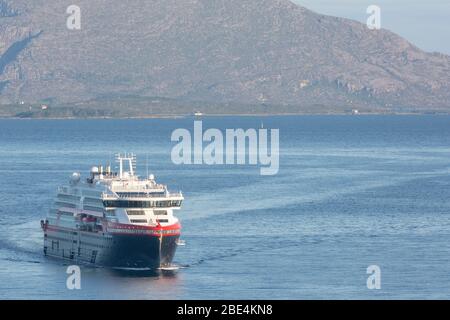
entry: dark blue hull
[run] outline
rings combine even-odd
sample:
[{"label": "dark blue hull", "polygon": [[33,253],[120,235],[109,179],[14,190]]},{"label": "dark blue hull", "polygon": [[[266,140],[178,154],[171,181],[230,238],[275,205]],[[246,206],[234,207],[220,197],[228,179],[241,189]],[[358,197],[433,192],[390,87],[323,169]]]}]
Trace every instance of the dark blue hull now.
[{"label": "dark blue hull", "polygon": [[101,233],[84,232],[76,230],[71,231],[66,229],[52,229],[45,231],[44,254],[51,257],[60,258],[82,264],[89,264],[117,268],[142,269],[157,269],[161,267],[166,267],[171,265],[176,251],[179,235],[166,235],[162,236],[146,235],[123,234]]}]

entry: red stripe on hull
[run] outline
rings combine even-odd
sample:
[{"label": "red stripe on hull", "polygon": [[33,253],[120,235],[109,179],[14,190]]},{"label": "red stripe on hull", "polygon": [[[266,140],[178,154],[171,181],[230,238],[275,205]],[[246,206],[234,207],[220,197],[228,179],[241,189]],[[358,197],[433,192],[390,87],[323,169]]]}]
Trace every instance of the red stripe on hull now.
[{"label": "red stripe on hull", "polygon": [[167,226],[141,226],[125,224],[115,223],[108,222],[104,231],[100,231],[94,232],[84,231],[76,229],[57,226],[51,225],[46,225],[44,231],[54,231],[63,230],[75,232],[80,232],[97,233],[99,234],[104,233],[126,235],[145,235],[159,237],[170,236],[174,236],[181,235],[181,224],[177,223],[173,225]]},{"label": "red stripe on hull", "polygon": [[158,237],[163,236],[173,236],[181,234],[181,224],[177,223],[173,225],[167,226],[144,226],[124,224],[108,222],[106,230],[110,233],[115,234],[129,235],[142,234],[152,236],[156,236]]},{"label": "red stripe on hull", "polygon": [[181,229],[181,224],[178,222],[175,224],[167,226],[145,226],[126,224],[116,223],[112,222],[108,222],[107,224],[107,228],[125,229],[134,230],[166,230]]}]

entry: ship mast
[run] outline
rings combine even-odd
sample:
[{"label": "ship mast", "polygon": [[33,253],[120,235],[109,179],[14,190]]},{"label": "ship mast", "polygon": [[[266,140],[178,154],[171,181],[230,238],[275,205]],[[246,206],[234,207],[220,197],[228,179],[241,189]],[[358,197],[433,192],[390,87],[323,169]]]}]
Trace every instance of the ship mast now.
[{"label": "ship mast", "polygon": [[136,169],[136,155],[132,153],[128,153],[122,154],[118,153],[120,154],[116,154],[116,160],[119,164],[119,179],[123,179],[125,173],[124,168],[127,163],[128,166],[128,172],[129,176],[134,176],[134,173]]}]

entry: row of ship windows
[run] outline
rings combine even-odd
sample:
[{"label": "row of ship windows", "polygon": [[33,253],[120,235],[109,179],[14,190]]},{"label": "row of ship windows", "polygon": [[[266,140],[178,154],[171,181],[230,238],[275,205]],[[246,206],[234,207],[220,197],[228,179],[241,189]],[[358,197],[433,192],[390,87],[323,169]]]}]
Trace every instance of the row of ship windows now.
[{"label": "row of ship windows", "polygon": [[166,195],[164,191],[161,192],[153,192],[149,193],[139,192],[117,192],[117,196],[118,195],[121,197],[144,197],[153,196],[155,197],[162,196]]},{"label": "row of ship windows", "polygon": [[[130,222],[133,223],[146,223],[149,221],[146,219],[130,219]],[[157,219],[157,222],[162,223],[167,223],[170,221],[167,219]]]},{"label": "row of ship windows", "polygon": [[182,200],[177,200],[155,201],[147,201],[127,200],[106,200],[103,202],[105,207],[128,208],[145,208],[160,207],[164,208],[169,207],[180,207],[182,203]]},{"label": "row of ship windows", "polygon": [[85,198],[83,202],[84,204],[96,206],[103,206],[103,203],[101,199],[95,199]]},{"label": "row of ship windows", "polygon": [[[90,205],[85,205],[84,204],[83,209],[93,211],[99,212],[103,212],[103,206],[99,207],[89,206]],[[63,207],[74,208],[74,210],[77,206],[74,204],[62,202],[58,202],[54,203],[58,206]]]},{"label": "row of ship windows", "polygon": [[179,230],[174,229],[172,230],[162,230],[162,232],[160,233],[165,234],[175,234],[179,232]]},{"label": "row of ship windows", "polygon": [[102,208],[94,207],[85,205],[84,204],[83,209],[91,211],[99,212],[103,212],[104,209]]},{"label": "row of ship windows", "polygon": [[65,201],[79,201],[80,199],[80,197],[78,196],[70,195],[58,194],[57,198],[60,200]]},{"label": "row of ship windows", "polygon": [[[126,211],[128,215],[129,216],[145,216],[146,214],[144,210],[128,210]],[[64,216],[73,217],[73,213],[71,212],[66,211],[62,210],[52,210],[53,214],[57,213],[59,215]],[[154,209],[153,214],[159,216],[166,216],[168,215],[167,211],[161,210],[155,210]],[[116,215],[114,210],[106,210],[105,212],[105,216],[109,218],[115,217]],[[84,206],[85,209],[98,212],[103,212],[103,209],[91,207]],[[148,221],[146,220],[141,220],[146,223]]]},{"label": "row of ship windows", "polygon": [[146,223],[149,222],[145,219],[130,219],[130,222],[133,223]]},{"label": "row of ship windows", "polygon": [[57,214],[67,216],[73,217],[73,212],[70,212],[62,210],[57,210]]},{"label": "row of ship windows", "polygon": [[[101,212],[103,211],[103,204],[105,207],[128,208],[150,208],[154,207],[161,208],[176,207],[180,207],[182,203],[182,200],[153,201],[147,201],[125,200],[107,200],[102,203],[97,203],[93,205],[99,205],[97,206],[83,204],[83,208],[86,210]],[[77,205],[75,204],[62,201],[56,201],[55,205],[60,207],[77,208]]]},{"label": "row of ship windows", "polygon": [[[59,194],[57,197],[57,201],[60,202],[64,203],[65,202],[70,202],[68,203],[77,202],[77,204],[80,200],[80,197],[78,196],[64,195]],[[103,201],[99,198],[89,198],[85,197],[83,201],[83,203],[87,205],[98,206],[103,206]]]},{"label": "row of ship windows", "polygon": [[127,210],[127,215],[130,216],[144,216],[146,215],[145,211],[141,210]]},{"label": "row of ship windows", "polygon": [[[147,213],[143,210],[126,210],[128,216],[145,216],[146,214]],[[169,212],[160,210],[154,210],[153,213],[154,215],[161,216],[167,216]],[[115,210],[106,210],[105,212],[105,216],[108,217],[116,217]]]},{"label": "row of ship windows", "polygon": [[69,203],[58,201],[56,201],[55,204],[56,206],[61,207],[75,208],[78,206],[75,204]]},{"label": "row of ship windows", "polygon": [[[57,196],[57,200],[61,202],[67,202],[65,201],[74,202],[78,202],[80,201],[80,197],[78,196],[64,195],[60,194]],[[103,204],[101,199],[88,198],[84,198],[83,203],[86,204],[96,206],[102,206]]]},{"label": "row of ship windows", "polygon": [[[129,216],[145,216],[146,214],[144,210],[127,210],[128,217]],[[155,210],[153,212],[154,215],[167,215],[167,211]]]},{"label": "row of ship windows", "polygon": [[[85,203],[83,206],[84,209],[93,211],[97,211],[102,212],[103,208],[103,203],[97,203],[99,204],[94,204],[98,206],[86,205]],[[58,201],[54,203],[60,207],[77,208],[77,205],[72,203]]]},{"label": "row of ship windows", "polygon": [[[97,191],[87,190],[82,190],[82,195],[84,196],[88,196],[96,198],[98,198],[101,196],[101,192]],[[68,190],[70,189],[66,187],[61,187],[60,190],[65,193],[72,193],[79,194],[80,190],[76,188]]]},{"label": "row of ship windows", "polygon": [[170,230],[163,230],[159,231],[153,230],[145,230],[127,229],[110,229],[111,232],[115,232],[133,234],[147,234],[158,235],[163,234],[167,235],[172,234],[178,234],[179,232],[180,231],[176,229]]},{"label": "row of ship windows", "polygon": [[[105,208],[101,207],[96,207],[85,205],[84,204],[83,209],[91,211],[99,212],[103,212]],[[56,210],[52,211],[53,215],[55,213],[57,213],[62,215],[73,216],[73,213],[59,209],[60,210]],[[71,204],[58,202],[56,204],[62,207],[65,207],[76,208],[76,206]]]},{"label": "row of ship windows", "polygon": [[83,196],[89,196],[95,198],[100,198],[102,193],[97,191],[85,190],[82,191]]},{"label": "row of ship windows", "polygon": [[[57,197],[58,202],[64,205],[74,205],[74,204],[70,202],[79,202],[81,197],[77,196],[59,194]],[[84,198],[83,202],[85,205],[96,206],[103,206],[103,202],[101,199],[97,198]],[[157,205],[159,204],[163,204],[168,202],[166,201],[145,201],[143,202],[157,203],[153,205],[159,206]],[[181,205],[181,200],[176,200],[174,201],[168,201],[176,205]],[[128,200],[110,200],[113,201],[130,201]],[[128,194],[132,195],[132,192]],[[69,203],[65,202],[69,201]],[[160,194],[163,195],[165,194]]]}]

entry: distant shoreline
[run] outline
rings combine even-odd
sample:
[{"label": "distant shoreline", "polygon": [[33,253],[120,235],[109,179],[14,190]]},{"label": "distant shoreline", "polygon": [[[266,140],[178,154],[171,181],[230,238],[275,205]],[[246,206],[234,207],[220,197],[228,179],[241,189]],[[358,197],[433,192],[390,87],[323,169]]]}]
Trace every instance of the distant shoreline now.
[{"label": "distant shoreline", "polygon": [[383,113],[361,113],[357,114],[345,113],[278,113],[280,114],[273,113],[269,114],[265,113],[257,113],[251,114],[247,113],[237,114],[204,114],[200,116],[192,115],[157,115],[135,116],[103,116],[81,117],[26,117],[4,116],[0,116],[1,120],[11,119],[12,120],[120,120],[153,119],[172,119],[195,118],[197,119],[219,117],[272,117],[295,116],[344,116],[353,117],[376,116],[449,116],[450,113],[430,113],[410,112],[400,113],[396,112],[390,113]]}]

